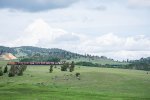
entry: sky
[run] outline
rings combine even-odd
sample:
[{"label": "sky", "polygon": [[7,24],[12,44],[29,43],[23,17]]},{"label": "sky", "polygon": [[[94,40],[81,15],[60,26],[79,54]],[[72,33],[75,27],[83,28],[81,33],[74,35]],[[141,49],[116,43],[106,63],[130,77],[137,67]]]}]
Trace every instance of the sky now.
[{"label": "sky", "polygon": [[67,50],[73,52],[82,54],[86,54],[86,53],[94,55],[105,56],[112,58],[116,60],[124,60],[128,59],[132,60],[135,59],[139,59],[142,57],[150,57],[150,0],[0,0],[0,45],[5,46],[13,47],[24,46],[34,46],[46,48],[58,48]]}]

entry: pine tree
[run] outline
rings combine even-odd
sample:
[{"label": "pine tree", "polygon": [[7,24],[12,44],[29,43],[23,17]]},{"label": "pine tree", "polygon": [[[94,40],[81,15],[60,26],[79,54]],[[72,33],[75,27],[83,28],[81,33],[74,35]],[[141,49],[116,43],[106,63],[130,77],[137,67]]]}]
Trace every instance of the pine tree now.
[{"label": "pine tree", "polygon": [[8,68],[6,64],[4,71],[4,73],[7,73],[8,72]]},{"label": "pine tree", "polygon": [[67,71],[67,68],[69,68],[69,63],[64,63],[61,67],[61,71]]},{"label": "pine tree", "polygon": [[70,72],[74,71],[74,66],[75,68],[74,61],[72,61],[70,68],[69,66],[70,69],[69,70]]},{"label": "pine tree", "polygon": [[16,73],[16,69],[15,65],[11,65],[11,67],[8,74],[9,77],[14,77]]},{"label": "pine tree", "polygon": [[51,74],[53,71],[53,65],[51,65],[49,71]]},{"label": "pine tree", "polygon": [[1,68],[0,66],[0,76],[3,76],[2,66]]}]

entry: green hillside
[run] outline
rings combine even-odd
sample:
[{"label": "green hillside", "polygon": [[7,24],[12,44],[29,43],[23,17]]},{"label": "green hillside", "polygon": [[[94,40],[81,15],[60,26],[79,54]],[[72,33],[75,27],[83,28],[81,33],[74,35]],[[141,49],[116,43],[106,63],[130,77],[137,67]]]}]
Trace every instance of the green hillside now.
[{"label": "green hillside", "polygon": [[[144,71],[132,70],[120,69],[106,68],[86,67],[76,66],[75,68],[75,72],[69,73],[71,72],[61,72],[58,65],[56,69],[54,69],[53,73],[49,73],[49,66],[28,66],[28,67],[23,76],[16,76],[11,78],[7,76],[7,74],[3,75],[5,76],[0,76],[0,99],[3,100],[150,100],[150,78],[150,74],[146,74],[146,72]],[[81,75],[80,74],[81,79],[79,81],[75,76],[76,71],[77,73],[78,71]],[[64,80],[64,78],[67,74],[68,80]]]},{"label": "green hillside", "polygon": [[74,53],[73,53],[69,51],[64,50],[56,48],[52,48],[50,49],[46,48],[42,48],[30,46],[13,47],[12,48],[8,47],[0,46],[0,52],[1,54],[5,52],[7,52],[11,53],[16,56],[20,59],[24,59],[25,58],[30,59],[28,60],[27,61],[31,60],[29,61],[47,61],[49,59],[54,58],[58,58],[63,61],[65,60],[66,61],[74,61],[76,62],[83,61],[95,63],[102,64],[102,65],[109,64],[128,64],[125,62],[121,62],[115,61],[112,59],[110,59],[104,56],[95,56],[87,54],[85,55]]}]

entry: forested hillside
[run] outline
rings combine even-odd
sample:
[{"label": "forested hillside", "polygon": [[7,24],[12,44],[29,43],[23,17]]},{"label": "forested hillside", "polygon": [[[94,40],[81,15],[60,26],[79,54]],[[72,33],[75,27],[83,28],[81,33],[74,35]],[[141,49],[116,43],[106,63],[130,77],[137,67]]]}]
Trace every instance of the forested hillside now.
[{"label": "forested hillside", "polygon": [[150,70],[150,57],[146,57],[148,58],[142,58],[138,60],[135,60],[129,62],[131,63],[127,66],[130,68],[140,70]]},{"label": "forested hillside", "polygon": [[65,60],[70,61],[68,60],[73,60],[77,62],[80,61],[92,62],[96,63],[100,61],[105,63],[108,62],[114,63],[113,62],[115,61],[112,59],[110,59],[104,56],[98,57],[100,56],[95,56],[87,54],[82,55],[84,54],[73,53],[69,51],[64,50],[56,48],[50,48],[52,49],[47,48],[43,48],[30,46],[12,47],[13,48],[1,46],[0,49],[1,54],[4,53],[11,53],[21,59],[23,59],[23,61],[51,61],[52,59],[59,60],[57,59]]}]

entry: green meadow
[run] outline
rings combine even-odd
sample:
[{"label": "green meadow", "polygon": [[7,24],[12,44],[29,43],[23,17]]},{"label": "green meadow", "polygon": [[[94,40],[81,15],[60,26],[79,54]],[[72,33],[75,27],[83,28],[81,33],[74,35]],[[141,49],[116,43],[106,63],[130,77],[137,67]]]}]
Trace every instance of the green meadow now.
[{"label": "green meadow", "polygon": [[[53,73],[49,73],[49,66],[28,66],[27,70],[25,71],[23,76],[8,77],[7,73],[6,75],[0,76],[0,100],[150,100],[150,71],[148,75],[146,71],[136,70],[120,69],[108,68],[87,67],[79,66],[75,66],[75,71],[73,72],[61,72],[60,70],[60,66],[56,66],[58,67],[53,69]],[[80,80],[77,79],[75,75],[76,72],[80,73]]]}]

